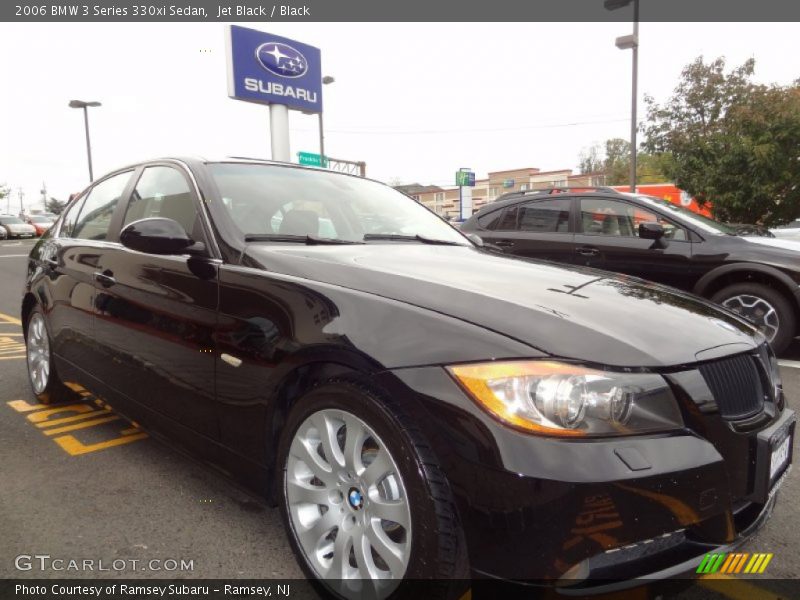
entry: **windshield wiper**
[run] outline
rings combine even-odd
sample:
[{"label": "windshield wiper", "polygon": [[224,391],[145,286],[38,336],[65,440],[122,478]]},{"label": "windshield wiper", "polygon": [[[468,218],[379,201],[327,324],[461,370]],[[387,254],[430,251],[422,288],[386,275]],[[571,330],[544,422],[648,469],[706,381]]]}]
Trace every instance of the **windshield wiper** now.
[{"label": "windshield wiper", "polygon": [[271,241],[278,242],[301,243],[309,245],[331,245],[354,244],[361,244],[364,242],[334,238],[324,238],[312,235],[267,234],[245,234],[244,238],[245,242],[252,242]]},{"label": "windshield wiper", "polygon": [[380,240],[399,241],[418,241],[426,244],[443,245],[463,245],[456,241],[431,238],[426,237],[418,234],[414,235],[386,234],[365,234],[363,238],[364,241]]}]

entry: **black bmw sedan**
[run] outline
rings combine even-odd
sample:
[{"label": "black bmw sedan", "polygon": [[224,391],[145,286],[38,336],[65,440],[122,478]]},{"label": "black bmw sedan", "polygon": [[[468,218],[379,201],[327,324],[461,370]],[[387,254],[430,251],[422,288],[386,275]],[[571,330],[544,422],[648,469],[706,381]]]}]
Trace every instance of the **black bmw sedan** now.
[{"label": "black bmw sedan", "polygon": [[740,317],[701,299],[649,283],[589,269],[522,260],[487,252],[411,199],[380,183],[352,176],[255,160],[162,159],[122,168],[97,181],[75,199],[31,253],[22,309],[31,386],[41,402],[70,400],[75,390],[88,390],[149,430],[167,436],[280,506],[294,553],[305,572],[342,596],[402,594],[414,579],[436,580],[444,596],[473,576],[552,584],[594,592],[695,571],[706,553],[731,551],[766,522],[790,465],[795,413],[786,407],[776,360],[761,334]]}]

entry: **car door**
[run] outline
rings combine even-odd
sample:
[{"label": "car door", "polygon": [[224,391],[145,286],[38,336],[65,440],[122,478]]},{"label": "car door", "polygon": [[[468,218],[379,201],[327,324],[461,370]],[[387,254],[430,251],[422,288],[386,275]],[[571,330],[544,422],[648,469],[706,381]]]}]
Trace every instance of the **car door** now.
[{"label": "car door", "polygon": [[[616,198],[596,197],[579,197],[578,230],[575,236],[575,257],[578,264],[631,275],[685,289],[690,289],[694,278],[691,267],[692,245],[688,231],[662,215],[632,202]],[[665,228],[665,234],[660,243],[639,237],[639,225],[646,222],[660,223]]]},{"label": "car door", "polygon": [[38,251],[39,267],[45,270],[46,275],[38,289],[33,290],[46,312],[56,366],[64,377],[67,371],[76,368],[88,372],[92,371],[97,360],[97,350],[94,340],[94,311],[95,293],[94,276],[100,255],[104,249],[107,229],[113,214],[130,181],[133,169],[113,174],[97,182],[69,206],[62,217],[58,234],[44,241]]},{"label": "car door", "polygon": [[574,234],[572,230],[570,217],[573,200],[569,197],[553,197],[522,202],[506,207],[496,222],[494,229],[485,235],[481,231],[481,236],[486,242],[498,247],[507,253],[526,258],[544,259],[567,263],[573,262],[574,256]]},{"label": "car door", "polygon": [[[183,255],[175,256],[145,254],[114,243],[103,248],[97,263],[96,340],[104,355],[95,368],[99,377],[138,405],[211,438],[219,437],[215,412],[215,363],[213,334],[216,323],[218,288],[217,261],[211,257]],[[193,240],[203,242],[207,249],[209,236],[194,187],[186,172],[173,164],[151,164],[137,171],[137,179],[129,200],[118,220],[114,240],[119,240],[119,231],[134,220],[156,217],[171,218],[181,224]]]}]

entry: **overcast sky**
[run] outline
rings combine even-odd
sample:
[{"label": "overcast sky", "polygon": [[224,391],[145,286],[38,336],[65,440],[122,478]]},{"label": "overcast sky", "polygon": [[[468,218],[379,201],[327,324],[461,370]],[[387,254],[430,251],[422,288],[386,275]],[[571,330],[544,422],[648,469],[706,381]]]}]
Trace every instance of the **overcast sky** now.
[{"label": "overcast sky", "polygon": [[[611,137],[629,137],[631,54],[615,49],[614,37],[630,33],[630,23],[599,24],[524,23],[520,24],[328,24],[242,23],[322,48],[323,72],[337,80],[325,88],[326,154],[367,163],[367,175],[378,179],[450,185],[458,167],[472,167],[480,177],[493,170],[535,166],[545,170],[576,167],[581,148]],[[0,182],[14,187],[12,212],[19,211],[18,186],[23,188],[26,205],[41,204],[39,189],[45,181],[49,195],[62,199],[88,182],[82,113],[67,106],[69,99],[98,100],[104,105],[89,112],[95,176],[136,160],[174,154],[269,157],[269,108],[227,98],[223,24],[7,24],[0,27]],[[640,27],[640,94],[666,100],[677,82],[681,68],[701,54],[708,58],[724,55],[732,66],[754,56],[757,81],[787,84],[800,76],[800,24],[693,24],[643,23]],[[318,151],[318,117],[291,113],[291,151]]]}]

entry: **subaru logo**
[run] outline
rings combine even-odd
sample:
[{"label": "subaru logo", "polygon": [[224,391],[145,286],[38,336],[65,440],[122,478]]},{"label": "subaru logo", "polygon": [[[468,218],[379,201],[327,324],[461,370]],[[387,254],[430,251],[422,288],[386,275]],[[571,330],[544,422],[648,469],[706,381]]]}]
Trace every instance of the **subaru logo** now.
[{"label": "subaru logo", "polygon": [[357,510],[363,507],[363,496],[359,490],[352,488],[348,494],[348,500],[350,504],[353,508]]},{"label": "subaru logo", "polygon": [[267,42],[259,46],[256,51],[256,57],[259,62],[265,69],[274,74],[282,77],[295,78],[300,77],[306,74],[308,70],[308,62],[301,52],[288,45],[280,42]]}]

